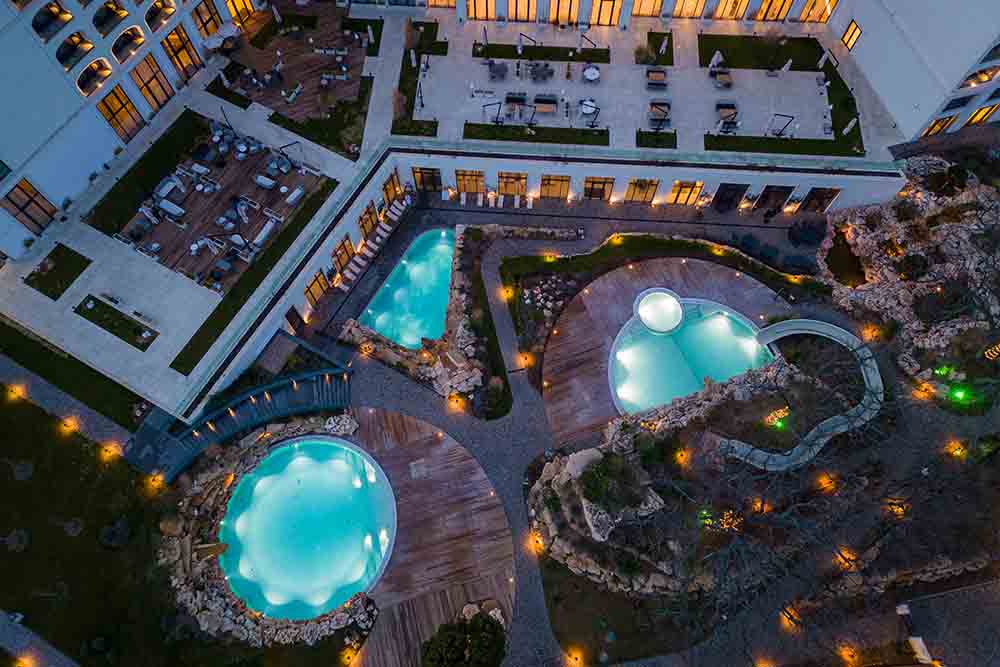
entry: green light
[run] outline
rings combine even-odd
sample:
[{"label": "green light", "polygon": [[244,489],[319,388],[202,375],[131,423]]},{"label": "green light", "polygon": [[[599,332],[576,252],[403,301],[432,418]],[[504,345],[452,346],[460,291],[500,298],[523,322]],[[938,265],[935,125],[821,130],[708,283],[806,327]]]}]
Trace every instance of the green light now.
[{"label": "green light", "polygon": [[943,376],[948,374],[952,369],[948,366],[942,366],[935,369],[934,372],[936,375]]},{"label": "green light", "polygon": [[779,430],[783,430],[785,426],[785,424],[783,420],[779,419],[774,422],[774,427]]},{"label": "green light", "polygon": [[949,394],[950,398],[954,401],[962,403],[972,400],[972,396],[966,388],[962,387],[951,387]]}]

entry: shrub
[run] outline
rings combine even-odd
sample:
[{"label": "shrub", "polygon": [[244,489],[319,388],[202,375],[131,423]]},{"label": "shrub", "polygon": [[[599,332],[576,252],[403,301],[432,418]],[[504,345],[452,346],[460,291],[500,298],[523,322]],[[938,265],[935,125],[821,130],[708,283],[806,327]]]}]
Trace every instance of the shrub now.
[{"label": "shrub", "polygon": [[930,326],[956,318],[968,312],[970,307],[965,287],[959,283],[950,282],[943,285],[940,292],[935,291],[915,298],[913,304],[914,312],[921,321]]},{"label": "shrub", "polygon": [[822,241],[826,233],[826,224],[824,220],[818,219],[796,221],[788,230],[788,237],[790,242],[796,246],[818,246]]},{"label": "shrub", "polygon": [[901,278],[905,280],[918,280],[927,274],[929,266],[929,261],[924,255],[912,254],[904,257],[895,263],[895,269],[899,273]]},{"label": "shrub", "polygon": [[782,267],[787,273],[812,274],[816,272],[817,268],[815,257],[806,255],[794,255],[783,258]]},{"label": "shrub", "polygon": [[760,250],[760,258],[766,263],[772,265],[776,264],[779,254],[779,250],[776,246],[769,244],[764,244]]},{"label": "shrub", "polygon": [[935,195],[947,197],[953,196],[966,187],[968,178],[968,174],[965,168],[958,166],[951,166],[947,170],[929,174],[925,179],[924,186]]},{"label": "shrub", "polygon": [[643,44],[636,47],[634,51],[635,61],[638,64],[643,64],[647,65],[654,64],[656,59],[655,55],[648,45]]},{"label": "shrub", "polygon": [[901,199],[892,206],[897,219],[900,221],[905,222],[913,220],[919,215],[919,207],[913,202],[907,199]]},{"label": "shrub", "polygon": [[612,512],[640,504],[643,496],[639,491],[635,473],[622,456],[615,454],[608,454],[603,459],[588,466],[581,476],[580,480],[584,497],[588,500]]},{"label": "shrub", "polygon": [[460,620],[454,623],[443,624],[432,637],[423,643],[421,654],[421,667],[499,667],[505,655],[505,637],[503,628],[498,621],[486,614],[480,613],[473,617],[470,621]]},{"label": "shrub", "polygon": [[881,210],[875,210],[865,215],[864,224],[870,231],[876,230],[884,221],[884,217]]}]

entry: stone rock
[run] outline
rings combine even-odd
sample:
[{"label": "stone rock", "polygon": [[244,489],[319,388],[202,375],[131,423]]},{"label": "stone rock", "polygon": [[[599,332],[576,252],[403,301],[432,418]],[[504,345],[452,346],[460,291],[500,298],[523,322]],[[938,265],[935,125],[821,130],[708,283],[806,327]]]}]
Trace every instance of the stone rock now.
[{"label": "stone rock", "polygon": [[173,537],[179,537],[183,531],[184,526],[183,521],[179,515],[175,513],[164,514],[159,521],[159,529],[162,535]]},{"label": "stone rock", "polygon": [[463,608],[461,612],[461,616],[467,621],[471,621],[473,617],[474,617],[478,614],[480,610],[478,605],[471,603],[467,603]]},{"label": "stone rock", "polygon": [[199,545],[195,547],[194,554],[197,559],[202,561],[222,555],[228,548],[228,544],[219,542],[219,543]]},{"label": "stone rock", "polygon": [[493,618],[506,630],[506,623],[502,612],[500,608],[495,608],[488,612],[488,615]]},{"label": "stone rock", "polygon": [[603,453],[597,449],[588,449],[575,452],[566,457],[563,469],[554,481],[558,485],[562,485],[568,481],[578,479],[589,465],[603,459]]},{"label": "stone rock", "polygon": [[598,542],[606,542],[612,531],[621,519],[612,515],[605,509],[583,498],[582,502],[584,511],[584,518],[590,530],[591,538]]},{"label": "stone rock", "polygon": [[213,635],[219,632],[223,622],[222,616],[215,612],[209,610],[205,610],[196,615],[199,626],[203,632]]},{"label": "stone rock", "polygon": [[328,418],[324,425],[324,429],[331,434],[345,436],[353,435],[357,430],[359,426],[358,422],[349,414],[343,414]]},{"label": "stone rock", "polygon": [[284,423],[274,423],[268,424],[265,428],[265,432],[272,435],[280,434],[285,430],[286,426]]},{"label": "stone rock", "polygon": [[639,507],[634,510],[639,517],[646,517],[660,510],[665,506],[665,502],[654,490],[647,488],[644,498]]}]

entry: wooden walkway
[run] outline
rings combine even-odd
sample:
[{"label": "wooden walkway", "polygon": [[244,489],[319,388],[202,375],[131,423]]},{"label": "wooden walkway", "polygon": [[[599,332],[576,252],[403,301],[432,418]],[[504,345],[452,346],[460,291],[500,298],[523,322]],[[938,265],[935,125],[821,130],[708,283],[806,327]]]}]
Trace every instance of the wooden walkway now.
[{"label": "wooden walkway", "polygon": [[705,298],[725,304],[758,323],[772,315],[791,314],[791,308],[767,287],[745,274],[738,276],[733,269],[697,259],[661,258],[636,263],[605,274],[590,284],[566,305],[555,326],[559,334],[550,336],[544,355],[543,370],[545,411],[557,446],[591,438],[602,430],[609,421],[619,416],[613,402],[608,380],[608,359],[615,336],[632,315],[633,301],[640,292],[651,287],[668,287],[683,297]]},{"label": "wooden walkway", "polygon": [[360,656],[353,662],[354,667],[413,667],[420,664],[419,652],[422,642],[431,636],[440,624],[453,620],[467,602],[495,598],[509,622],[513,608],[513,540],[505,512],[482,468],[467,450],[445,433],[425,422],[393,412],[372,408],[357,408],[350,411],[361,425],[353,439],[374,456],[388,477],[395,493],[398,511],[396,540],[388,567],[371,594],[381,610],[380,617]]}]

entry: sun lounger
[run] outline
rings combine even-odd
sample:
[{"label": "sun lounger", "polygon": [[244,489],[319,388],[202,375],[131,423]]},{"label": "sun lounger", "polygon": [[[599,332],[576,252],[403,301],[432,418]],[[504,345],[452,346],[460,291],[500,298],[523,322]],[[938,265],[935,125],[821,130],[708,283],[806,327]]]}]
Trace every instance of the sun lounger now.
[{"label": "sun lounger", "polygon": [[513,199],[513,208],[517,209],[521,207],[520,206],[521,199],[520,195],[515,195]]},{"label": "sun lounger", "polygon": [[481,193],[477,193],[477,206],[482,207],[484,202],[484,193],[480,192]]},{"label": "sun lounger", "polygon": [[533,204],[534,200],[533,197],[528,196],[526,202],[527,200],[527,209],[531,210],[532,208],[533,210]]},{"label": "sun lounger", "polygon": [[467,197],[466,193],[461,191],[460,195],[459,200],[460,198],[460,203],[462,206],[466,205]]},{"label": "sun lounger", "polygon": [[348,266],[343,270],[343,274],[347,276],[352,281],[357,279],[357,275],[352,268],[353,267]]},{"label": "sun lounger", "polygon": [[646,71],[646,87],[650,90],[664,90],[668,87],[667,74],[667,70],[663,68],[648,68]]},{"label": "sun lounger", "polygon": [[502,195],[498,195],[496,205],[501,208],[504,206],[505,200],[505,195],[500,194]]},{"label": "sun lounger", "polygon": [[361,248],[360,252],[371,260],[375,258],[376,254],[368,247],[368,244],[367,244]]},{"label": "sun lounger", "polygon": [[392,227],[388,225],[383,222],[380,222],[377,227],[378,230],[382,231],[387,234],[391,232],[392,231]]},{"label": "sun lounger", "polygon": [[450,199],[450,192],[447,190],[443,189],[440,194],[441,194],[441,200],[446,202],[451,200]]}]

